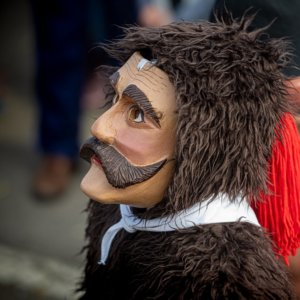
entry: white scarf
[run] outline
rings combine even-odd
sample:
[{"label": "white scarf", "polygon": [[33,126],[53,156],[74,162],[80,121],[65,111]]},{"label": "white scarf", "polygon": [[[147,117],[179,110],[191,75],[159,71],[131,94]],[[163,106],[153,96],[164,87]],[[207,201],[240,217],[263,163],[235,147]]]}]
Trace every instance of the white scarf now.
[{"label": "white scarf", "polygon": [[138,230],[142,231],[161,232],[165,232],[178,230],[196,226],[197,225],[217,223],[234,222],[238,221],[249,222],[257,226],[260,226],[255,214],[246,199],[237,198],[234,202],[230,201],[227,195],[221,193],[214,201],[207,200],[201,203],[198,203],[186,210],[181,211],[171,217],[156,218],[148,220],[139,218],[132,213],[129,205],[120,205],[121,218],[119,222],[111,226],[105,233],[102,239],[101,246],[101,257],[99,264],[105,265],[107,260],[112,242],[117,234],[121,229],[125,229],[127,232],[132,233]]}]

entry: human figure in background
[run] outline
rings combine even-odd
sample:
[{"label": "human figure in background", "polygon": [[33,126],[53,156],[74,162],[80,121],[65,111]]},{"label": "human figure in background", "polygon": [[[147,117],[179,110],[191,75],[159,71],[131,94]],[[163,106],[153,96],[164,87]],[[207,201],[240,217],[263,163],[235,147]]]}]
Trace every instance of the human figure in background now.
[{"label": "human figure in background", "polygon": [[61,1],[57,0],[45,1],[32,0],[33,15],[36,38],[36,56],[37,60],[36,83],[36,89],[38,104],[39,119],[38,128],[38,145],[41,152],[41,159],[33,183],[33,192],[39,199],[52,198],[61,194],[67,186],[78,154],[78,145],[80,102],[81,90],[83,85],[85,69],[86,38],[87,6],[84,0],[73,1],[69,0]]},{"label": "human figure in background", "polygon": [[[122,25],[136,22],[135,1],[124,1],[120,3],[115,0],[108,1],[92,0],[87,1],[83,0],[72,1],[68,0],[49,0],[45,1],[31,0],[36,38],[36,55],[37,59],[36,86],[39,118],[38,129],[38,144],[41,154],[41,158],[33,181],[32,188],[35,196],[39,199],[52,199],[62,194],[67,188],[78,157],[78,149],[80,106],[80,101],[86,77],[88,51],[96,40],[116,38],[119,28],[113,24]],[[101,19],[102,25],[98,29],[96,19]],[[95,6],[99,15],[91,14]],[[94,25],[93,29],[98,35],[90,31]]]},{"label": "human figure in background", "polygon": [[214,5],[217,0],[188,0],[184,1],[176,0],[137,0],[138,5],[139,9],[139,14],[138,18],[141,25],[146,26],[159,26],[164,25],[176,20],[192,21],[203,20],[207,20],[210,16]]}]

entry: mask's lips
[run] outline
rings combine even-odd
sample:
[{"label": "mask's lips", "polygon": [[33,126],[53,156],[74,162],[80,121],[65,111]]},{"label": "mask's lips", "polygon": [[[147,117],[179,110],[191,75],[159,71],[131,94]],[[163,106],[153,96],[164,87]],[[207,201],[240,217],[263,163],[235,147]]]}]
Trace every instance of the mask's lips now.
[{"label": "mask's lips", "polygon": [[81,147],[80,152],[80,157],[90,163],[93,156],[96,156],[100,161],[100,158],[95,151],[92,144],[91,144],[87,142]]},{"label": "mask's lips", "polygon": [[102,166],[101,160],[95,153],[91,158],[91,162],[93,162],[98,165],[101,166]]},{"label": "mask's lips", "polygon": [[82,147],[80,151],[80,157],[87,161],[87,162],[92,163],[92,161],[93,161],[98,165],[102,166],[101,158],[100,156],[95,149],[96,149],[94,141],[94,139],[89,139]]},{"label": "mask's lips", "polygon": [[164,165],[167,161],[167,158],[147,166],[134,166],[129,162],[117,151],[113,147],[102,142],[93,137],[87,140],[83,145],[80,151],[80,157],[85,160],[91,163],[91,159],[95,158],[95,163],[99,162],[106,176],[109,183],[113,186],[117,188],[124,188],[131,185],[142,182],[150,178],[156,174]]}]

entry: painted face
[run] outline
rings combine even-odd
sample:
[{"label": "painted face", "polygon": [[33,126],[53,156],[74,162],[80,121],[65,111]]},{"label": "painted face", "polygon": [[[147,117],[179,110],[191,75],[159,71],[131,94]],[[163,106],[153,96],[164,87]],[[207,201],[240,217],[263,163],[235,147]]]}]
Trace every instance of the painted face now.
[{"label": "painted face", "polygon": [[91,128],[92,138],[83,145],[81,152],[81,157],[91,162],[91,166],[81,183],[81,188],[91,199],[104,203],[113,203],[126,204],[138,207],[151,207],[161,201],[173,174],[174,162],[174,154],[177,117],[176,113],[175,90],[165,73],[143,58],[137,51],[119,70],[111,76],[111,83],[115,89],[116,93],[113,106],[95,121]]}]

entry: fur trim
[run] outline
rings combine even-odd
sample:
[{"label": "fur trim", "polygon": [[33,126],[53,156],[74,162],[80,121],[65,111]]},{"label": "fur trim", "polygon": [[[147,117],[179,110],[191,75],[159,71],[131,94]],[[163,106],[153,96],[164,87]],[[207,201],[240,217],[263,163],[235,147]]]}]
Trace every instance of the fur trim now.
[{"label": "fur trim", "polygon": [[88,247],[88,259],[85,276],[81,289],[84,293],[81,299],[130,299],[134,300],[147,299],[186,299],[190,300],[199,299],[293,299],[291,288],[284,266],[275,257],[270,242],[265,236],[261,229],[246,222],[217,224],[198,226],[177,232],[167,233],[139,232],[131,234],[124,231],[120,232],[113,244],[107,266],[96,265],[100,254],[99,242],[106,229],[120,218],[118,207],[113,205],[102,205],[93,201],[90,205],[90,222],[87,232],[90,237],[90,243]]}]

